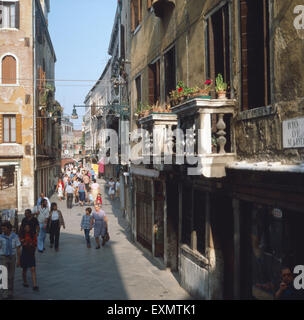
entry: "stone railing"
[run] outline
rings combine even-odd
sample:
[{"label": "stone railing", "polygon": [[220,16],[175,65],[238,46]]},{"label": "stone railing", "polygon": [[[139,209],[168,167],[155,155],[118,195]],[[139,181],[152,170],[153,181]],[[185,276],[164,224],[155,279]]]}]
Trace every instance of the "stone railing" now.
[{"label": "stone railing", "polygon": [[163,165],[164,164],[172,164],[173,150],[174,146],[174,142],[173,138],[170,134],[176,129],[177,125],[177,115],[173,113],[153,113],[139,120],[140,127],[145,130],[142,135],[143,139],[143,146],[142,159],[145,164]]},{"label": "stone railing", "polygon": [[235,100],[227,99],[213,99],[193,98],[182,103],[172,108],[172,112],[176,114],[178,118],[178,127],[184,135],[183,146],[185,161],[181,163],[175,162],[178,164],[189,163],[189,157],[193,165],[196,163],[197,167],[191,169],[190,174],[196,175],[201,174],[207,177],[222,177],[226,175],[225,166],[236,159],[233,134],[231,127],[231,121],[235,114]]}]

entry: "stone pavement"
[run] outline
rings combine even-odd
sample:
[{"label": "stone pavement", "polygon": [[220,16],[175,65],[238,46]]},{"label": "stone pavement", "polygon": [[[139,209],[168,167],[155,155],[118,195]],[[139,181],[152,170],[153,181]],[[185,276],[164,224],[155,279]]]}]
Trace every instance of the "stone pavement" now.
[{"label": "stone pavement", "polygon": [[[108,216],[110,240],[105,246],[98,250],[95,249],[95,242],[93,238],[93,232],[91,232],[92,248],[87,249],[83,233],[80,229],[80,223],[85,207],[73,206],[73,209],[66,209],[66,201],[60,202],[55,195],[51,200],[55,201],[62,212],[66,223],[66,229],[61,228],[59,253],[49,247],[49,234],[46,239],[46,251],[42,253],[36,252],[36,259],[37,278],[40,292],[33,292],[30,272],[28,269],[28,281],[31,288],[24,288],[22,284],[21,268],[16,268],[14,299],[49,300],[69,300],[76,299],[105,300],[109,299],[118,300],[146,299],[153,300],[169,299],[185,300],[192,299],[185,290],[181,288],[173,274],[168,270],[164,269],[150,257],[130,241],[130,235],[127,229],[127,224],[119,208],[119,200],[112,202],[106,194],[102,192],[103,208]],[[104,180],[100,180],[102,191],[105,190]]]}]

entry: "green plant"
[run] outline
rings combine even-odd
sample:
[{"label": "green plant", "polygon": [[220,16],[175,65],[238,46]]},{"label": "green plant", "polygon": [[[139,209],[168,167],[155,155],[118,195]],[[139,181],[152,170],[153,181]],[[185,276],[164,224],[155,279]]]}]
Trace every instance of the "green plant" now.
[{"label": "green plant", "polygon": [[50,99],[55,97],[54,96],[55,89],[52,85],[48,84],[46,84],[43,93],[40,95],[39,102],[41,106],[46,106],[50,100]]},{"label": "green plant", "polygon": [[216,79],[216,86],[215,88],[217,92],[222,91],[226,91],[227,89],[227,83],[224,82],[223,79],[222,75],[220,74],[219,73]]}]

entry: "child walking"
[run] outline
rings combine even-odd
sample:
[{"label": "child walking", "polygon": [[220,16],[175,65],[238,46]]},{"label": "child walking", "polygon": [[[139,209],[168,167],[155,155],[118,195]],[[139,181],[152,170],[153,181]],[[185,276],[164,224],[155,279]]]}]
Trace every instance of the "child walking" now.
[{"label": "child walking", "polygon": [[99,192],[96,199],[96,204],[100,206],[101,204],[102,206],[102,200],[101,195]]},{"label": "child walking", "polygon": [[90,230],[92,229],[91,224],[91,219],[92,219],[91,215],[92,209],[90,208],[86,208],[85,213],[82,218],[81,223],[81,231],[84,230],[85,237],[87,244],[87,248],[91,248],[90,237]]}]

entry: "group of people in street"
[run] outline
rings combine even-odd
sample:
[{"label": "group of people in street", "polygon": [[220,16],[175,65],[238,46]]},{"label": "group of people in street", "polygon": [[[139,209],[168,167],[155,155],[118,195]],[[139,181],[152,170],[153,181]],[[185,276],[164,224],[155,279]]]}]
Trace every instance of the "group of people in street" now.
[{"label": "group of people in street", "polygon": [[[49,234],[49,238],[50,248],[54,248],[57,253],[59,250],[59,243],[61,227],[66,228],[63,215],[56,202],[51,203],[44,193],[41,193],[33,210],[26,208],[18,233],[13,232],[13,227],[9,221],[5,222],[1,224],[0,241],[0,265],[7,267],[8,279],[8,289],[4,288],[0,289],[0,298],[5,299],[13,299],[15,268],[21,266],[22,272],[23,286],[28,288],[27,273],[28,269],[30,269],[34,291],[40,291],[37,284],[36,267],[36,260],[35,256],[36,250],[42,255],[46,249],[45,244],[46,235]],[[81,220],[80,227],[84,234],[87,248],[91,248],[90,231],[94,228],[94,236],[96,244],[96,249],[100,249],[110,238],[108,230],[108,220],[105,211],[101,209],[102,202],[100,186],[96,181],[94,170],[86,169],[70,165],[66,167],[62,177],[58,181],[56,191],[61,202],[64,196],[67,200],[67,208],[72,208],[73,199],[75,196],[75,203],[79,202],[80,206],[94,204],[94,210],[90,207],[86,208]],[[109,183],[109,194],[112,200],[115,195],[119,194],[119,182],[111,179]],[[100,237],[102,241],[100,244]]]}]

